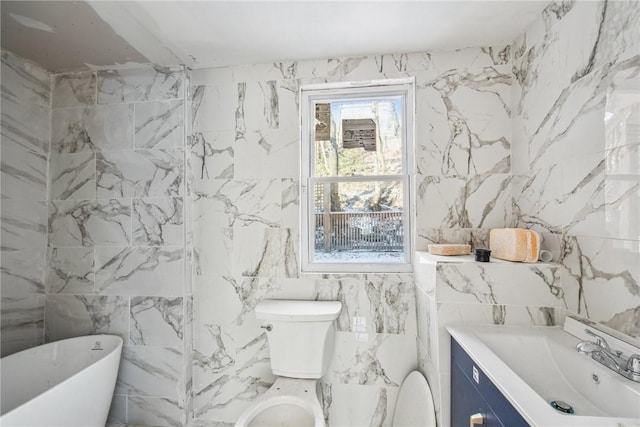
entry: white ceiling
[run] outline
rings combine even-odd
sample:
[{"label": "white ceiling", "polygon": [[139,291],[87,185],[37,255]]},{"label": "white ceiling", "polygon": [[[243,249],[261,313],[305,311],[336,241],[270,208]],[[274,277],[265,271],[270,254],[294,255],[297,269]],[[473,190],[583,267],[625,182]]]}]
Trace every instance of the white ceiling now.
[{"label": "white ceiling", "polygon": [[463,48],[473,46],[495,46],[510,43],[535,19],[546,5],[546,1],[228,1],[96,1],[82,2],[45,1],[31,2],[3,0],[0,4],[2,11],[2,47],[32,60],[51,71],[65,71],[84,68],[105,67],[130,63],[151,62],[166,65],[185,64],[193,68],[388,53],[402,53]]}]

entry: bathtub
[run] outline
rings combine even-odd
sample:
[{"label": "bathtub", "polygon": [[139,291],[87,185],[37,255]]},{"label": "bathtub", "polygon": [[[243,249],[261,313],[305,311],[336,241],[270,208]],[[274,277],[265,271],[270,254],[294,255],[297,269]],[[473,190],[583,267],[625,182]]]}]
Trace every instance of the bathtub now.
[{"label": "bathtub", "polygon": [[73,338],[54,342],[19,352],[0,359],[1,388],[0,401],[0,423],[1,427],[20,426],[75,426],[82,427],[97,426],[104,427],[106,422],[116,381],[122,347],[122,338],[110,335],[95,335]]}]

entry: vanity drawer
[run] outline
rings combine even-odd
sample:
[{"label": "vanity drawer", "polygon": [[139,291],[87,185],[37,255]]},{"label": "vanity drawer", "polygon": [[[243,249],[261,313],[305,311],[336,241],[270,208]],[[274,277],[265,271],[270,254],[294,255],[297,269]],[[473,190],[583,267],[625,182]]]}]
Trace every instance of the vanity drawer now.
[{"label": "vanity drawer", "polygon": [[452,337],[451,342],[451,418],[453,427],[469,427],[469,419],[472,414],[479,413],[485,417],[483,426],[524,427],[529,425],[525,420],[457,342]]}]

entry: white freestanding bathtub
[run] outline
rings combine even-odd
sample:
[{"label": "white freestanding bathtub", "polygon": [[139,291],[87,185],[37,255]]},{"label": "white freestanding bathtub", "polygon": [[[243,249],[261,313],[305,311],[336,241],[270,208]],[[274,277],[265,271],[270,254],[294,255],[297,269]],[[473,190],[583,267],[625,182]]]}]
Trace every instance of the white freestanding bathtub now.
[{"label": "white freestanding bathtub", "polygon": [[1,381],[1,401],[0,423],[1,427],[20,426],[47,426],[82,427],[97,426],[104,427],[106,422],[116,381],[122,347],[122,338],[110,335],[95,335],[73,338],[54,342],[22,351],[0,359]]}]

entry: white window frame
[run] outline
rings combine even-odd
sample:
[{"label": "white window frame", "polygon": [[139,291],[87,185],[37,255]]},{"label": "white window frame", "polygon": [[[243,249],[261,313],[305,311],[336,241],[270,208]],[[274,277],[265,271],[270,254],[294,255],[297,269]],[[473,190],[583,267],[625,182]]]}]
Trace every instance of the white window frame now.
[{"label": "white window frame", "polygon": [[[403,78],[361,82],[318,84],[300,86],[300,131],[301,153],[300,210],[300,264],[302,273],[370,273],[411,272],[414,242],[413,221],[415,217],[415,204],[413,196],[414,150],[415,78]],[[315,123],[315,115],[314,102],[330,100],[345,100],[364,97],[383,97],[386,96],[404,96],[402,116],[404,120],[402,139],[403,143],[402,164],[403,168],[401,178],[403,185],[404,262],[393,263],[389,262],[364,263],[348,262],[313,262],[314,253],[315,231],[313,187],[315,152],[314,130],[311,125]],[[326,181],[366,181],[397,180],[397,175],[392,176],[365,176],[322,178]]]}]

